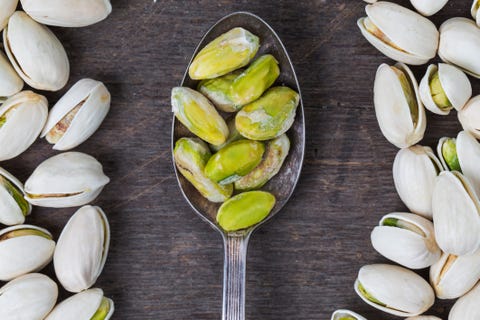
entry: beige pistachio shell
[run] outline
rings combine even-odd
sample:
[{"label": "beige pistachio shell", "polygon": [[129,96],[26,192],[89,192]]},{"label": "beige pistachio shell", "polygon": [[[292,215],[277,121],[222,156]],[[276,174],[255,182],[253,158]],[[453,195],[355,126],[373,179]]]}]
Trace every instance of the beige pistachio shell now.
[{"label": "beige pistachio shell", "polygon": [[[421,99],[425,107],[432,112],[441,115],[445,115],[449,114],[451,109],[461,110],[472,96],[472,89],[470,81],[463,71],[456,67],[448,64],[441,63],[437,66],[433,64],[428,67],[425,75],[420,82],[419,91]],[[433,100],[430,82],[433,75],[437,70],[441,85],[449,102],[451,103],[451,106],[446,108],[440,108]]]},{"label": "beige pistachio shell", "polygon": [[55,282],[45,275],[36,273],[32,273],[17,278],[9,282],[0,288],[0,319],[5,320],[42,320],[54,308],[58,295],[58,288]]},{"label": "beige pistachio shell", "polygon": [[[402,148],[408,147],[414,145],[422,139],[426,128],[426,118],[424,108],[419,96],[417,83],[410,69],[404,63],[397,63],[394,67],[384,64],[380,65],[376,74],[374,86],[374,100],[376,116],[381,130],[386,139],[397,147]],[[401,79],[399,76],[399,71],[401,74]]]},{"label": "beige pistachio shell", "polygon": [[[65,300],[56,306],[53,311],[44,320],[91,320],[96,311],[98,310],[104,298],[104,294],[102,290],[97,288],[93,288],[76,294]],[[114,304],[112,300],[107,298],[110,306],[108,313],[102,320],[106,320],[110,319],[114,312]]]},{"label": "beige pistachio shell", "polygon": [[96,131],[103,121],[109,111],[111,98],[109,91],[103,83],[92,79],[82,79],[72,86],[69,90],[53,107],[50,111],[46,124],[42,132],[41,137],[46,137],[47,141],[54,144],[53,149],[58,150],[68,150],[77,146],[86,140]]},{"label": "beige pistachio shell", "polygon": [[452,308],[449,314],[448,320],[461,320],[480,319],[480,282],[468,293],[459,299],[457,301]]},{"label": "beige pistachio shell", "polygon": [[17,11],[10,17],[8,25],[3,32],[3,40],[8,57],[14,68],[23,80],[32,87],[40,90],[57,91],[64,87],[68,80],[70,71],[69,62],[67,55],[63,46],[53,32],[46,27],[36,22],[23,12]]},{"label": "beige pistachio shell", "polygon": [[59,207],[72,207],[87,204],[95,199],[110,180],[103,172],[102,165],[93,157],[83,153],[77,152],[66,152],[54,156],[46,160],[39,165],[28,179],[25,184],[26,199],[33,205],[58,208]]},{"label": "beige pistachio shell", "polygon": [[[380,1],[366,6],[367,17],[361,18],[356,22],[364,37],[376,48],[384,54],[394,60],[414,65],[424,64],[429,60],[435,57],[438,46],[438,31],[433,23],[426,18],[415,12],[397,4],[385,1]],[[374,33],[369,29],[373,25],[376,29]]]},{"label": "beige pistachio shell", "polygon": [[462,255],[471,254],[480,249],[480,205],[479,200],[470,182],[460,173],[456,171],[444,171],[439,174],[433,193],[432,200],[433,217],[435,233],[437,243],[442,250],[447,253],[457,255]]},{"label": "beige pistachio shell", "polygon": [[363,0],[366,2],[372,4],[378,1],[376,0]]},{"label": "beige pistachio shell", "polygon": [[364,317],[352,311],[344,309],[338,309],[340,310],[336,310],[332,315],[331,320],[341,320],[346,319],[363,320],[367,320]]},{"label": "beige pistachio shell", "polygon": [[406,318],[405,320],[442,320],[442,319],[435,316],[431,316],[425,315],[427,316],[418,316]]},{"label": "beige pistachio shell", "polygon": [[[23,184],[6,170],[0,167],[0,223],[7,225],[15,225],[24,223],[25,219],[25,216],[30,214],[32,208],[30,204],[23,198],[24,192]],[[8,184],[16,190],[8,190]],[[7,180],[2,182],[2,179]]]},{"label": "beige pistachio shell", "polygon": [[477,26],[480,26],[480,14],[479,12],[480,4],[479,0],[473,0],[473,2],[471,8],[471,14],[473,18],[476,22]]},{"label": "beige pistachio shell", "polygon": [[66,290],[72,292],[79,292],[89,288],[94,284],[101,273],[105,264],[108,254],[110,239],[110,229],[107,217],[100,207],[88,206],[84,206],[77,211],[70,219],[64,228],[58,240],[54,255],[54,264],[55,272],[59,281]]},{"label": "beige pistachio shell", "polygon": [[17,93],[22,89],[24,84],[22,79],[18,75],[8,60],[4,53],[0,51],[0,97],[8,97],[13,95]]},{"label": "beige pistachio shell", "polygon": [[430,147],[417,145],[399,150],[395,158],[393,165],[393,178],[396,189],[400,197],[407,207],[413,212],[430,219],[432,218],[432,195],[437,176],[442,169],[442,165]]},{"label": "beige pistachio shell", "polygon": [[18,0],[2,0],[0,14],[0,31],[2,31],[7,24],[10,17],[15,11],[17,7],[18,3]]},{"label": "beige pistachio shell", "polygon": [[412,271],[402,267],[384,264],[364,265],[360,270],[355,285],[355,290],[362,300],[368,304],[380,310],[397,316],[404,317],[420,315],[429,309],[433,305],[435,297],[433,289],[430,286],[423,278]]},{"label": "beige pistachio shell", "polygon": [[439,11],[445,6],[448,1],[449,0],[409,0],[418,12],[425,16],[429,16],[433,15]]},{"label": "beige pistachio shell", "polygon": [[371,241],[375,250],[387,258],[404,266],[411,269],[422,269],[428,267],[437,262],[441,255],[441,252],[435,241],[434,230],[432,222],[415,214],[398,212],[385,215],[380,221],[378,226],[374,228],[371,234]]},{"label": "beige pistachio shell", "polygon": [[465,131],[461,131],[458,135],[456,141],[456,146],[458,159],[463,173],[468,179],[473,186],[476,192],[477,196],[480,195],[480,144],[471,133]]},{"label": "beige pistachio shell", "polygon": [[440,28],[440,40],[438,54],[444,62],[457,66],[465,72],[477,78],[480,78],[480,61],[477,57],[476,53],[480,51],[480,30],[472,19],[457,17],[448,20],[443,23]]},{"label": "beige pistachio shell", "polygon": [[480,95],[474,97],[470,100],[468,102],[463,109],[458,112],[458,118],[464,130],[472,134],[475,138],[480,139]]},{"label": "beige pistachio shell", "polygon": [[430,267],[430,282],[435,291],[436,295],[439,299],[455,299],[460,297],[467,293],[480,279],[480,250],[471,255],[457,256],[444,253],[439,261]]},{"label": "beige pistachio shell", "polygon": [[0,146],[0,161],[11,159],[19,155],[29,148],[32,143],[37,139],[45,123],[48,112],[48,103],[45,97],[34,93],[30,91],[23,91],[6,100],[0,107]]},{"label": "beige pistachio shell", "polygon": [[43,24],[64,27],[82,27],[94,24],[105,19],[112,12],[112,7],[109,0],[45,0],[41,1],[33,0],[21,0],[22,8],[35,20]]}]

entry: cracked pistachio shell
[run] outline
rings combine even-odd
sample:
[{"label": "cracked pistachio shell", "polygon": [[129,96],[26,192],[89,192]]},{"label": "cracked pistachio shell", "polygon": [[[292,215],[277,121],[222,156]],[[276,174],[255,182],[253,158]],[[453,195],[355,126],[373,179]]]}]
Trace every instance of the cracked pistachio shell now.
[{"label": "cracked pistachio shell", "polygon": [[11,159],[19,155],[29,148],[32,143],[37,139],[46,121],[48,112],[48,103],[45,97],[34,93],[30,91],[23,91],[6,100],[0,107],[0,146],[0,161]]},{"label": "cracked pistachio shell", "polygon": [[480,95],[473,98],[467,103],[463,109],[458,112],[458,118],[464,130],[472,134],[475,138],[480,139]]},{"label": "cracked pistachio shell", "polygon": [[0,288],[0,319],[5,320],[42,320],[54,308],[58,295],[58,288],[55,282],[45,275],[36,273],[32,273],[17,278],[9,282]]},{"label": "cracked pistachio shell", "polygon": [[217,223],[227,232],[249,228],[261,222],[268,216],[275,204],[276,200],[274,196],[270,193],[262,191],[251,191],[247,192],[241,193],[231,198],[222,204],[219,209],[216,217]]},{"label": "cracked pistachio shell", "polygon": [[237,70],[217,78],[201,80],[198,86],[198,91],[202,93],[206,97],[220,110],[227,112],[236,112],[241,107],[236,105],[232,100],[230,91],[233,82],[242,72],[242,70]]},{"label": "cracked pistachio shell", "polygon": [[46,160],[39,165],[25,183],[26,200],[33,205],[58,208],[79,206],[91,202],[99,195],[103,188],[110,180],[103,172],[102,165],[93,157],[83,153],[77,152],[66,152],[54,156]]},{"label": "cracked pistachio shell", "polygon": [[479,200],[470,182],[460,173],[456,171],[444,171],[439,174],[433,193],[432,200],[433,217],[435,233],[437,243],[442,250],[447,253],[457,255],[461,255],[472,254],[480,248],[480,205]]},{"label": "cracked pistachio shell", "polygon": [[24,198],[24,191],[23,184],[6,170],[0,167],[0,223],[7,225],[23,224],[25,220],[25,216],[30,214],[32,207]]},{"label": "cracked pistachio shell", "polygon": [[376,251],[387,258],[404,266],[411,269],[422,269],[430,266],[439,260],[441,252],[435,241],[434,228],[432,222],[415,214],[398,212],[400,213],[391,213],[386,215],[380,220],[379,225],[374,228],[371,234],[371,242]]},{"label": "cracked pistachio shell", "polygon": [[223,185],[219,185],[205,176],[204,171],[205,166],[208,160],[211,156],[211,152],[203,141],[197,138],[181,138],[176,142],[174,150],[174,158],[176,166],[182,174],[200,193],[204,197],[213,202],[224,202],[233,194],[233,184]]},{"label": "cracked pistachio shell", "polygon": [[296,110],[299,103],[299,94],[290,88],[280,86],[271,88],[265,92],[263,96],[257,100],[251,103],[246,105],[237,113],[235,123],[237,129],[242,136],[252,140],[269,140],[279,136],[286,132],[294,122]]},{"label": "cracked pistachio shell", "polygon": [[449,315],[448,320],[461,320],[480,319],[480,303],[479,305],[480,297],[480,282],[470,291],[459,299],[455,303],[450,311]]},{"label": "cracked pistachio shell", "polygon": [[8,60],[4,53],[0,51],[0,97],[8,97],[13,95],[17,93],[22,89],[24,84],[22,79],[18,75]]},{"label": "cracked pistachio shell", "polygon": [[286,134],[284,134],[276,138],[267,142],[263,158],[259,165],[246,175],[241,178],[234,183],[236,190],[246,191],[247,190],[259,189],[278,173],[282,166],[284,161],[288,154],[290,147],[290,142]]},{"label": "cracked pistachio shell", "polygon": [[17,7],[18,3],[18,0],[3,0],[1,6],[2,4],[2,10],[0,10],[0,31],[2,31],[7,24],[10,17],[15,11]]},{"label": "cracked pistachio shell", "polygon": [[242,139],[238,141],[233,142],[221,149],[210,158],[205,166],[204,172],[207,177],[212,180],[221,184],[228,184],[238,180],[252,171],[261,162],[265,149],[265,145],[261,142]]},{"label": "cracked pistachio shell", "polygon": [[396,189],[400,197],[407,207],[413,212],[430,219],[432,218],[432,195],[437,176],[442,169],[442,165],[430,147],[417,145],[399,150],[395,158],[393,165],[393,178]]},{"label": "cracked pistachio shell", "polygon": [[426,118],[425,111],[420,99],[418,86],[415,78],[410,69],[404,63],[398,63],[393,66],[385,64],[381,64],[377,70],[374,85],[374,102],[376,115],[381,131],[387,140],[399,148],[405,148],[414,145],[422,139],[426,128]]},{"label": "cracked pistachio shell", "polygon": [[394,3],[383,1],[380,1],[366,6],[366,11],[367,17],[363,17],[358,20],[357,24],[366,40],[385,55],[397,61],[413,65],[420,65],[435,57],[438,46],[438,40],[439,34],[437,29],[431,21],[417,13],[413,11]]},{"label": "cracked pistachio shell", "polygon": [[463,108],[472,95],[472,89],[470,81],[463,71],[456,67],[448,64],[441,63],[437,65],[431,64],[428,68],[425,75],[420,82],[419,91],[422,102],[427,109],[436,114],[445,115],[449,114],[450,110],[454,108],[459,111]]},{"label": "cracked pistachio shell", "polygon": [[64,87],[68,80],[70,71],[69,62],[67,55],[63,46],[56,36],[46,27],[36,22],[23,12],[17,11],[10,17],[8,25],[3,32],[3,40],[8,57],[14,68],[23,80],[32,87],[40,90],[57,91]]},{"label": "cracked pistachio shell", "polygon": [[445,6],[448,1],[449,0],[409,0],[418,12],[425,16],[429,16],[433,15],[439,11]]},{"label": "cracked pistachio shell", "polygon": [[46,123],[40,137],[45,137],[49,143],[54,144],[53,149],[58,150],[68,150],[77,146],[89,138],[99,127],[109,111],[111,98],[109,91],[103,83],[92,79],[82,79],[72,86],[69,90],[51,109]]},{"label": "cracked pistachio shell", "polygon": [[35,0],[21,0],[22,7],[25,12],[35,20],[43,24],[64,27],[82,27],[94,24],[105,19],[112,12],[112,7],[109,0],[44,0],[40,2]]},{"label": "cracked pistachio shell", "polygon": [[72,292],[79,292],[89,288],[94,284],[101,273],[105,264],[108,254],[110,239],[110,229],[107,217],[101,208],[96,206],[84,206],[77,210],[65,226],[58,240],[53,259],[55,272],[59,281],[66,290]]},{"label": "cracked pistachio shell", "polygon": [[228,127],[229,133],[229,134],[226,140],[223,144],[217,146],[215,145],[210,144],[209,146],[212,151],[217,152],[221,149],[227,145],[231,143],[245,138],[240,134],[236,128],[235,123],[235,116],[231,116],[233,117],[228,118],[226,122]]},{"label": "cracked pistachio shell", "polygon": [[364,317],[352,311],[344,309],[338,309],[340,310],[336,310],[332,315],[331,320],[367,320]]},{"label": "cracked pistachio shell", "polygon": [[76,294],[63,301],[55,307],[53,311],[44,320],[106,320],[110,319],[114,312],[114,304],[111,299],[104,297],[104,294],[102,290],[97,288],[92,288]]},{"label": "cracked pistachio shell", "polygon": [[52,235],[45,229],[30,225],[20,225],[0,230],[0,281],[8,281],[25,274],[38,271],[47,265],[51,261],[55,247],[55,243],[52,239]]},{"label": "cracked pistachio shell", "polygon": [[362,300],[371,306],[390,314],[403,317],[416,316],[425,312],[433,305],[435,297],[433,289],[430,286],[423,278],[412,271],[402,267],[384,264],[365,265],[359,270],[358,277],[355,283],[355,290]]},{"label": "cracked pistachio shell", "polygon": [[478,0],[473,0],[473,2],[471,8],[471,14],[473,18],[476,22],[477,26],[480,26],[480,14],[479,10],[480,6],[480,1]]},{"label": "cracked pistachio shell", "polygon": [[176,87],[172,89],[171,98],[172,110],[179,121],[193,133],[202,139],[214,145],[219,145],[225,142],[229,134],[227,124],[207,98],[200,93],[192,89],[185,87]]},{"label": "cracked pistachio shell", "polygon": [[215,78],[223,75],[247,65],[257,52],[259,48],[259,38],[244,28],[237,27],[219,36],[204,47],[194,58],[189,68],[189,78],[198,80]]},{"label": "cracked pistachio shell", "polygon": [[471,255],[457,256],[444,253],[439,261],[435,264],[431,266],[429,275],[431,284],[435,291],[436,295],[439,299],[455,299],[461,297],[473,288],[476,283],[480,280],[480,250]]},{"label": "cracked pistachio shell", "polygon": [[443,23],[440,28],[440,41],[438,54],[443,61],[456,66],[465,72],[477,78],[480,78],[480,63],[476,53],[480,51],[480,30],[472,19],[457,17],[448,20]]},{"label": "cracked pistachio shell", "polygon": [[405,320],[442,320],[442,319],[435,316],[431,316],[425,315],[427,316],[418,316],[406,318]]}]

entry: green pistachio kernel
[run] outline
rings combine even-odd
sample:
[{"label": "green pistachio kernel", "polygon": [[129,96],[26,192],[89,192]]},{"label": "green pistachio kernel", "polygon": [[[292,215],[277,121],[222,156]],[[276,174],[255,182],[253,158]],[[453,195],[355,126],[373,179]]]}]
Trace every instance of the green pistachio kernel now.
[{"label": "green pistachio kernel", "polygon": [[23,215],[25,216],[29,213],[30,209],[30,204],[26,201],[22,192],[22,191],[6,178],[4,176],[0,175],[0,186],[3,186],[14,199],[20,208],[22,212]]},{"label": "green pistachio kernel", "polygon": [[458,157],[456,149],[456,139],[452,138],[447,138],[442,145],[441,151],[444,160],[450,170],[455,171],[461,172],[461,168]]},{"label": "green pistachio kernel", "polygon": [[441,84],[438,71],[432,75],[432,76],[429,82],[429,84],[433,100],[438,107],[443,110],[448,109],[452,107],[452,105],[447,96]]},{"label": "green pistachio kernel", "polygon": [[415,127],[418,122],[419,112],[415,91],[412,84],[409,80],[405,72],[396,67],[392,66],[392,69],[396,74],[399,79],[405,96],[409,107],[412,120]]},{"label": "green pistachio kernel", "polygon": [[237,70],[225,75],[217,78],[211,79],[202,80],[198,86],[198,90],[203,94],[219,109],[226,112],[233,112],[238,111],[239,107],[232,100],[230,95],[231,87],[233,82],[242,72],[242,70]]},{"label": "green pistachio kernel", "polygon": [[49,240],[52,240],[52,236],[40,230],[28,228],[24,228],[26,229],[21,229],[13,230],[4,234],[0,236],[0,241],[2,241],[14,238],[25,236],[39,236],[45,238]]},{"label": "green pistachio kernel", "polygon": [[372,301],[371,302],[383,307],[386,307],[386,305],[380,301],[378,300],[369,293],[368,292],[359,281],[357,287],[363,297],[370,301]]},{"label": "green pistachio kernel", "polygon": [[103,297],[100,305],[96,312],[92,317],[90,320],[104,320],[108,314],[110,310],[110,303],[108,299],[104,297]]}]

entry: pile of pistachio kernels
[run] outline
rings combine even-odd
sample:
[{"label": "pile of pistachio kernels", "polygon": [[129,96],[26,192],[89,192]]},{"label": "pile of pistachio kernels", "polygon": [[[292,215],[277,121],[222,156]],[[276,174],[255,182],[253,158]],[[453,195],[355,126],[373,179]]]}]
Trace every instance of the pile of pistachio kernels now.
[{"label": "pile of pistachio kernels", "polygon": [[[285,132],[292,126],[299,101],[299,94],[290,88],[283,86],[271,87],[281,73],[275,56],[268,54],[262,55],[254,59],[260,47],[260,38],[245,29],[237,27],[221,35],[205,46],[195,57],[189,68],[190,79],[200,80],[197,90],[185,87],[176,87],[172,89],[171,102],[175,116],[196,138],[184,137],[176,141],[174,152],[175,164],[182,175],[197,189],[200,194],[211,202],[222,203],[217,212],[216,221],[227,232],[249,228],[265,219],[275,205],[276,198],[271,193],[258,190],[278,173],[290,149],[290,142]],[[235,190],[239,193],[232,197]]]},{"label": "pile of pistachio kernels", "polygon": [[[472,97],[472,86],[465,72],[475,78],[480,78],[480,19],[479,0],[474,0],[471,9],[471,14],[476,21],[462,17],[449,18],[438,29],[430,20],[416,12],[391,2],[379,1],[366,6],[367,17],[358,19],[358,25],[364,37],[375,47],[390,58],[399,61],[393,66],[381,64],[376,73],[374,87],[374,103],[376,115],[381,131],[388,141],[400,148],[393,163],[393,178],[398,195],[411,212],[395,212],[385,215],[371,233],[371,244],[377,252],[399,265],[380,264],[366,265],[360,269],[354,287],[360,298],[368,304],[384,312],[413,320],[439,320],[439,317],[422,315],[431,308],[436,299],[457,299],[449,313],[448,320],[480,320],[480,142],[480,96]],[[430,147],[418,144],[423,138],[427,121],[426,109],[438,115],[446,115],[455,109],[463,129],[455,138],[444,137],[439,140],[435,153]],[[448,0],[411,0],[412,5],[424,16],[434,14],[446,4]],[[444,63],[430,65],[419,85],[407,64],[423,65],[438,54]],[[365,320],[365,318],[349,310],[336,310],[332,316],[332,320]],[[429,268],[429,282],[411,270]]]}]

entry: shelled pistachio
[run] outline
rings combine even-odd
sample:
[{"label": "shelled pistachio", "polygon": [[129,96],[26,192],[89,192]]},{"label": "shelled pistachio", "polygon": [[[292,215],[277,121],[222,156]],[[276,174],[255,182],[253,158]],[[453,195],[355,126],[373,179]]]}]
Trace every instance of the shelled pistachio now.
[{"label": "shelled pistachio", "polygon": [[223,144],[218,145],[214,145],[210,144],[209,146],[212,151],[217,152],[224,147],[229,144],[236,141],[244,139],[244,137],[240,134],[236,128],[235,123],[235,116],[232,116],[226,120],[227,125],[229,133],[228,137],[227,138]]},{"label": "shelled pistachio", "polygon": [[234,80],[244,71],[240,69],[219,77],[211,79],[207,79],[200,81],[198,87],[198,91],[202,93],[206,97],[220,110],[227,112],[234,112],[238,111],[239,107],[232,101],[231,92],[231,87]]},{"label": "shelled pistachio", "polygon": [[23,224],[25,220],[25,216],[29,215],[32,209],[31,205],[24,198],[25,193],[24,192],[23,184],[7,171],[0,167],[0,223],[7,225]]}]

